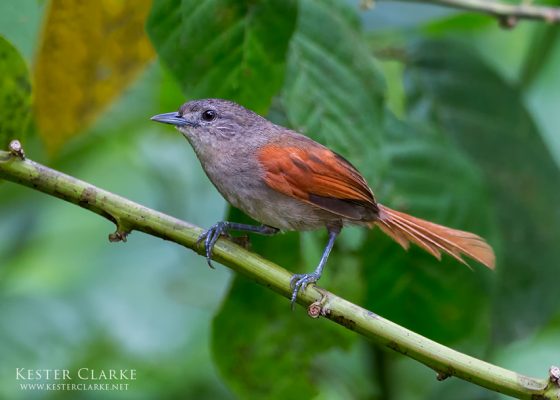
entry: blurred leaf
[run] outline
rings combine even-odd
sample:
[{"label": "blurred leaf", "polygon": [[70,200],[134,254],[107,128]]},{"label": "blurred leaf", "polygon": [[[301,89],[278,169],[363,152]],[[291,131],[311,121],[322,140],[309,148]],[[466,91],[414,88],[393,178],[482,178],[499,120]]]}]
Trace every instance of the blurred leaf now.
[{"label": "blurred leaf", "polygon": [[[461,339],[473,339],[478,329],[488,321],[487,307],[489,292],[486,283],[491,275],[474,262],[469,263],[477,268],[474,273],[449,256],[443,256],[441,263],[415,245],[407,252],[379,231],[375,229],[363,250],[363,258],[368,265],[365,272],[368,280],[368,308],[406,327],[438,341],[449,342]],[[383,150],[390,164],[383,178],[384,185],[377,195],[381,202],[397,209],[434,222],[465,230],[470,230],[488,238],[493,229],[491,215],[481,176],[468,159],[445,137],[432,129],[404,123],[388,117],[385,129],[386,135]]]},{"label": "blurred leaf", "polygon": [[430,35],[449,35],[450,32],[464,32],[469,31],[476,32],[489,26],[498,24],[495,18],[487,15],[472,13],[459,13],[436,21],[429,22],[421,29]]},{"label": "blurred leaf", "polygon": [[17,138],[21,140],[27,129],[30,118],[31,110],[31,86],[27,66],[16,48],[11,45],[7,40],[0,36],[0,149],[7,149],[10,140]]},{"label": "blurred leaf", "polygon": [[554,41],[554,47],[550,52],[546,64],[542,66],[539,72],[532,81],[530,86],[526,87],[523,93],[528,107],[539,128],[544,140],[548,145],[549,150],[553,153],[557,165],[560,165],[560,135],[558,135],[558,126],[560,126],[560,113],[558,113],[558,87],[560,87],[560,75],[557,70],[560,70],[560,40]]},{"label": "blurred leaf", "polygon": [[[264,398],[271,399],[310,398],[317,394],[317,383],[321,376],[321,369],[311,363],[320,354],[333,347],[347,347],[351,340],[355,338],[354,334],[323,319],[311,320],[299,306],[292,313],[289,301],[243,277],[236,275],[229,293],[221,309],[215,317],[212,334],[214,358],[224,377],[234,392],[241,398]],[[251,235],[252,250],[290,269],[302,264],[301,252],[298,234],[290,233],[269,237]],[[228,220],[247,223],[252,222],[235,208],[231,210]],[[315,266],[307,266],[310,271]]]},{"label": "blurred leaf", "polygon": [[[463,13],[456,16],[426,25],[420,31],[425,39],[432,39],[455,40],[459,43],[473,50],[494,69],[507,81],[517,82],[530,48],[534,44],[531,40],[535,29],[540,24],[532,24],[520,23],[514,30],[503,29],[495,17],[487,15],[468,13]],[[408,39],[417,40],[419,35],[408,35]]]},{"label": "blurred leaf", "polygon": [[519,79],[519,85],[522,90],[525,90],[531,86],[540,73],[546,66],[551,56],[560,33],[560,25],[554,24],[556,25],[539,25],[533,35],[531,44],[528,49],[528,53],[525,57],[525,61],[522,68]]},{"label": "blurred leaf", "polygon": [[560,233],[560,191],[556,190],[560,182],[560,174],[539,134],[531,116],[525,108],[520,93],[480,60],[476,54],[453,42],[432,41],[418,43],[411,48],[410,64],[407,73],[407,88],[412,112],[427,114],[455,139],[482,168],[497,206],[497,219],[504,238],[504,252],[498,260],[498,285],[494,304],[493,333],[497,341],[506,341],[523,336],[548,319],[557,305],[557,282],[547,277],[556,275],[560,249],[556,244]]},{"label": "blurred leaf", "polygon": [[387,96],[386,100],[388,109],[399,118],[405,118],[406,111],[405,96],[402,77],[404,72],[404,66],[402,62],[389,60],[381,62],[381,64],[387,83]]},{"label": "blurred leaf", "polygon": [[529,376],[546,376],[550,366],[557,365],[560,358],[560,346],[558,346],[558,339],[560,336],[560,319],[558,316],[536,333],[536,334],[519,341],[510,344],[496,351],[492,361],[504,367]]},{"label": "blurred leaf", "polygon": [[36,86],[35,105],[37,122],[42,136],[49,150],[54,153],[69,139],[86,128],[112,100],[120,94],[144,67],[153,56],[153,51],[143,29],[151,2],[150,0],[141,0],[133,2],[123,2],[119,0],[104,0],[91,3],[81,2],[69,2],[62,0],[51,0],[48,11],[42,41],[38,52],[34,75]]},{"label": "blurred leaf", "polygon": [[371,177],[379,160],[378,153],[380,144],[383,98],[385,91],[385,83],[375,59],[371,55],[363,38],[357,16],[340,1],[320,1],[302,0],[298,27],[291,44],[288,61],[287,79],[283,95],[283,102],[290,124],[297,130],[317,140],[343,154],[352,154],[352,162],[359,166],[369,166],[365,172]]},{"label": "blurred leaf", "polygon": [[186,96],[198,98],[219,97],[233,100],[260,113],[266,113],[272,98],[279,91],[284,78],[285,56],[290,38],[294,29],[297,15],[296,0],[261,0],[257,1],[211,0],[203,2],[196,0],[156,0],[149,19],[148,30],[160,57],[170,69],[180,83]]}]

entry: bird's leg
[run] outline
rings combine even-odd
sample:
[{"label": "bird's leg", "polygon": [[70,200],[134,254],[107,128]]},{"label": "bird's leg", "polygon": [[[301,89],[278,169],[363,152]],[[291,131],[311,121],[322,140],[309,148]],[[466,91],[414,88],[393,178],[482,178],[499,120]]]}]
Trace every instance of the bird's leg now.
[{"label": "bird's leg", "polygon": [[220,221],[205,231],[197,238],[196,246],[198,246],[203,240],[205,244],[206,257],[208,264],[211,268],[214,268],[211,262],[212,251],[215,244],[221,235],[228,236],[231,230],[256,233],[263,235],[273,235],[279,232],[279,229],[265,225],[257,226],[224,221]]},{"label": "bird's leg", "polygon": [[308,284],[317,282],[320,278],[324,267],[337,237],[341,230],[341,226],[337,226],[327,227],[329,238],[317,268],[312,273],[304,274],[294,274],[291,279],[290,284],[293,290],[291,300],[291,304],[293,309],[297,296],[297,294],[304,291]]}]

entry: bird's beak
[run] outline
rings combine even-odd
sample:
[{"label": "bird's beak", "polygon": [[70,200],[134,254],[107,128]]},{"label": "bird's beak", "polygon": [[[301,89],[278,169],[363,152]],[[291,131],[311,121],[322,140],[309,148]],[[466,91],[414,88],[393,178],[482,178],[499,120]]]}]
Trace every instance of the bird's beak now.
[{"label": "bird's beak", "polygon": [[150,118],[153,121],[179,126],[177,127],[188,125],[192,125],[191,123],[177,112],[171,112],[169,113],[165,113],[156,115]]}]

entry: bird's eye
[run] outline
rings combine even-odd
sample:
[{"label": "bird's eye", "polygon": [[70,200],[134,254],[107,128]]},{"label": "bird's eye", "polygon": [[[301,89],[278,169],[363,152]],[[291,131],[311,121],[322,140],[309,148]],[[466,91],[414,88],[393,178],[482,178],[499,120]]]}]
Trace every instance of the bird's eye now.
[{"label": "bird's eye", "polygon": [[215,111],[213,110],[207,110],[202,113],[202,119],[205,121],[211,121],[215,119],[217,115]]}]

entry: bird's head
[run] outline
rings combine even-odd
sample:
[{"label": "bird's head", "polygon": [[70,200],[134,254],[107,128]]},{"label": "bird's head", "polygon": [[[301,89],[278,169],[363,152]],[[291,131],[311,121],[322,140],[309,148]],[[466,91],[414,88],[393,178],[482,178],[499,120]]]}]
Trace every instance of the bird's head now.
[{"label": "bird's head", "polygon": [[222,142],[249,136],[262,134],[266,129],[267,124],[273,125],[264,118],[240,105],[230,101],[221,99],[204,99],[189,101],[181,106],[177,112],[166,113],[153,116],[150,120],[173,125],[189,140],[194,147],[207,145],[217,142]]}]

